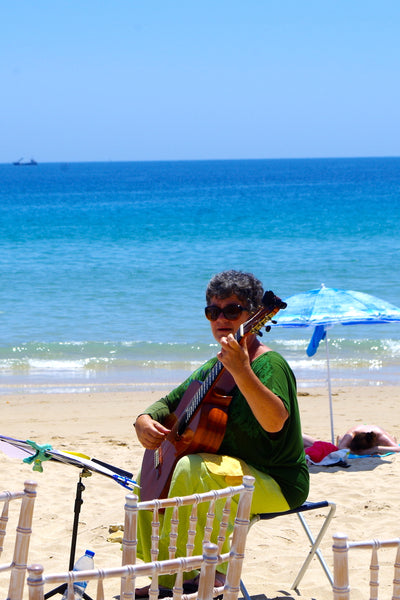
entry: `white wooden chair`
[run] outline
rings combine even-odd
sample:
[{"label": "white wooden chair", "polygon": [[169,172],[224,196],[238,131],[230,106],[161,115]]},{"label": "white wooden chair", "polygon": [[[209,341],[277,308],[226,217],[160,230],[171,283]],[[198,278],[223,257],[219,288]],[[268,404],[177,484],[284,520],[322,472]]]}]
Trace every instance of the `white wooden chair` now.
[{"label": "white wooden chair", "polygon": [[[25,580],[32,523],[33,512],[36,495],[36,490],[37,484],[32,481],[25,481],[23,491],[5,491],[0,494],[0,501],[3,505],[2,512],[0,518],[0,557],[2,557],[9,518],[10,501],[21,500],[20,505],[12,558],[9,562],[0,563],[0,573],[6,572],[10,572],[7,600],[21,600],[23,596],[23,592]],[[8,542],[9,536],[7,536],[7,548],[11,547]]]},{"label": "white wooden chair", "polygon": [[[111,578],[120,578],[120,587],[124,590],[119,600],[130,600],[134,599],[135,583],[135,578],[139,576],[150,576],[155,582],[159,575],[175,573],[182,575],[183,571],[201,567],[199,583],[198,600],[210,600],[213,596],[215,571],[218,561],[218,547],[214,544],[204,544],[203,555],[132,565],[126,565],[121,567],[89,570],[85,571],[71,571],[57,574],[43,575],[43,566],[35,564],[28,567],[28,574],[29,600],[44,600],[44,584],[61,584],[68,580],[68,598],[74,599],[73,585],[74,581],[97,581],[96,600],[104,600],[105,596],[104,591],[103,580]],[[183,589],[175,585],[171,598],[175,600],[181,599],[186,600],[193,596],[183,595]],[[149,592],[149,600],[155,600],[159,599],[159,590],[155,585]]]},{"label": "white wooden chair", "polygon": [[[98,569],[84,572],[72,571],[56,574],[44,574],[41,565],[32,565],[28,570],[29,600],[43,600],[45,586],[67,582],[71,600],[73,599],[73,582],[80,580],[98,580],[96,600],[103,600],[104,596],[103,579],[120,577],[120,600],[133,600],[135,593],[135,577],[146,575],[152,577],[149,595],[150,600],[155,600],[159,597],[158,575],[177,573],[175,584],[171,596],[176,600],[180,598],[199,598],[199,600],[209,600],[218,595],[223,595],[224,600],[237,600],[240,589],[240,578],[249,523],[249,517],[254,486],[254,477],[245,476],[241,485],[187,496],[140,502],[135,494],[128,494],[125,499],[125,519],[122,546],[122,567]],[[152,561],[148,563],[136,564],[137,535],[137,518],[139,510],[152,511],[151,555]],[[162,561],[158,560],[158,552],[160,521],[160,515],[169,507],[173,508],[168,549],[170,558]],[[190,523],[186,541],[186,557],[176,557],[179,516],[179,508],[183,506],[191,506]],[[203,535],[203,555],[193,556],[194,541],[196,530],[198,505],[207,502],[207,517]],[[199,591],[192,594],[184,594],[182,573],[200,569]],[[233,533],[230,538],[229,551],[221,553],[221,549],[228,535],[228,521],[230,516],[232,497],[240,495],[235,518]],[[225,585],[217,588],[213,587],[216,567],[222,563],[228,563]],[[217,545],[210,542],[214,522],[218,522],[218,534]],[[223,501],[222,519],[218,520],[215,511],[216,501]]]},{"label": "white wooden chair", "polygon": [[336,533],[333,537],[334,582],[333,583],[333,600],[350,600],[349,565],[348,556],[349,550],[355,548],[371,550],[371,559],[369,567],[369,580],[370,600],[378,600],[379,582],[378,578],[379,572],[379,568],[378,551],[382,548],[395,548],[393,564],[394,571],[392,600],[398,600],[400,597],[400,538],[385,540],[349,541],[347,535],[341,533]]}]

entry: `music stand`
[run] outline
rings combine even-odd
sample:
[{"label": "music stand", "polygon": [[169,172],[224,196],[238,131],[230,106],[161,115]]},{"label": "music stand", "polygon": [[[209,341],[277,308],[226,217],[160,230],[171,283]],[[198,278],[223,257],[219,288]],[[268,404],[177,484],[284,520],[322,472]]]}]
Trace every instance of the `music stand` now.
[{"label": "music stand", "polygon": [[[78,531],[79,517],[82,503],[83,505],[82,492],[86,489],[82,482],[82,477],[91,476],[90,472],[83,469],[79,476],[79,478],[76,489],[76,493],[74,507],[74,516],[70,549],[69,566],[68,571],[74,570],[73,569],[75,562],[76,544]],[[69,585],[64,583],[43,595],[45,599],[49,598],[58,593],[62,596]],[[93,600],[84,591],[82,597],[86,600]]]},{"label": "music stand", "polygon": [[[69,562],[69,571],[73,570],[75,562],[76,545],[78,530],[80,510],[83,503],[82,492],[86,489],[81,478],[91,476],[95,472],[108,476],[127,489],[131,489],[139,486],[132,478],[132,474],[124,470],[94,458],[90,459],[76,453],[63,452],[55,450],[48,445],[41,446],[29,440],[24,441],[0,435],[0,450],[12,457],[23,458],[23,462],[33,463],[33,470],[43,472],[42,461],[53,460],[75,466],[81,469],[77,485],[74,506],[74,516],[71,540]],[[49,598],[58,593],[63,595],[69,584],[64,583],[43,595],[45,599]],[[83,596],[84,600],[92,600],[84,591]]]}]

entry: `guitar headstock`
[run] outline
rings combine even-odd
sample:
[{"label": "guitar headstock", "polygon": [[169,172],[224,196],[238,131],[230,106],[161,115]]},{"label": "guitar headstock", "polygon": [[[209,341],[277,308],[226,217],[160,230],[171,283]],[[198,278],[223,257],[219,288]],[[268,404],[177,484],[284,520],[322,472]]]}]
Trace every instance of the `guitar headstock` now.
[{"label": "guitar headstock", "polygon": [[256,335],[264,325],[269,321],[282,309],[286,308],[287,304],[283,301],[271,291],[265,291],[262,301],[262,306],[239,328],[240,337],[251,333]]}]

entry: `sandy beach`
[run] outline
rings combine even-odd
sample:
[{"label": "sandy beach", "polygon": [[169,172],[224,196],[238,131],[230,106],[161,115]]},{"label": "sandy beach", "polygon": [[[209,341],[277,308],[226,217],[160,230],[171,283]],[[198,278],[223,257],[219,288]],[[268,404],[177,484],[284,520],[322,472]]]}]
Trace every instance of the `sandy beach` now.
[{"label": "sandy beach", "polygon": [[[1,396],[2,412],[1,434],[20,439],[29,439],[41,444],[49,443],[58,450],[78,451],[135,473],[140,467],[143,451],[136,439],[132,424],[137,414],[162,394],[154,390],[148,392],[82,393],[60,394],[20,394]],[[328,564],[332,568],[332,533],[339,531],[346,532],[351,539],[389,538],[399,536],[398,516],[400,461],[398,455],[350,460],[350,468],[314,466],[310,468],[311,482],[310,500],[329,499],[337,503],[336,515],[321,547]],[[43,473],[33,472],[30,466],[1,453],[1,489],[20,489],[27,478],[39,482],[29,561],[42,563],[46,570],[57,571],[66,570],[68,565],[75,495],[80,469],[54,462],[45,462]],[[308,542],[296,515],[256,525],[249,534],[243,576],[251,596],[262,595],[268,599],[297,597],[290,587],[308,550]],[[95,551],[96,567],[119,566],[121,559],[120,545],[107,541],[110,524],[123,522],[123,509],[126,490],[110,479],[96,473],[83,480],[85,486],[79,524],[77,557],[87,548]],[[400,386],[360,386],[333,390],[333,398],[335,434],[341,434],[357,422],[378,424],[400,439]],[[304,432],[326,441],[331,440],[327,389],[311,388],[298,393]],[[302,597],[323,600],[332,597],[330,585],[315,557],[299,588]],[[353,598],[366,597],[367,570],[364,566],[369,560],[363,551],[354,551],[351,567],[354,590]],[[311,513],[308,519],[311,530],[320,526],[321,515]],[[382,592],[394,576],[391,570],[386,584],[382,568]],[[5,594],[4,575],[0,579],[0,590]]]}]

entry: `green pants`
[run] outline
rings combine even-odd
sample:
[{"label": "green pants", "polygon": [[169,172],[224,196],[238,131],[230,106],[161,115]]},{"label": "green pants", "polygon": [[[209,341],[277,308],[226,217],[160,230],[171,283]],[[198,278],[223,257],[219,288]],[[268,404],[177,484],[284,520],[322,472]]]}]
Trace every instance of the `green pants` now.
[{"label": "green pants", "polygon": [[[169,497],[182,496],[198,493],[206,492],[213,489],[221,489],[233,484],[223,476],[212,473],[207,466],[207,461],[199,454],[185,456],[180,459],[175,468],[170,486]],[[249,473],[255,477],[255,487],[252,501],[251,514],[284,511],[290,508],[280,489],[279,485],[269,476],[251,467],[247,467]],[[152,511],[138,511],[138,557],[146,562],[151,561],[151,531]],[[181,506],[179,510],[179,522],[176,557],[185,556],[191,506]],[[168,559],[170,524],[173,509],[169,508],[160,517],[160,535],[158,560]],[[202,554],[202,542],[207,513],[207,502],[198,506],[198,522],[193,555]],[[210,539],[216,544],[224,501],[216,501],[216,526]],[[159,576],[159,584],[172,589],[175,579],[175,575]],[[233,498],[228,534],[232,533],[238,498]],[[184,576],[188,579],[193,577],[198,573],[191,571]],[[222,572],[226,572],[226,565],[222,564],[217,569]],[[221,552],[227,552],[229,543],[227,540]]]}]

